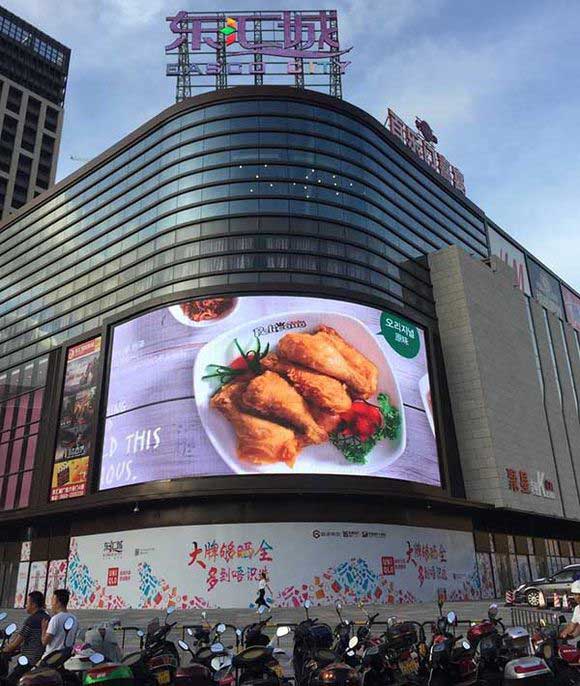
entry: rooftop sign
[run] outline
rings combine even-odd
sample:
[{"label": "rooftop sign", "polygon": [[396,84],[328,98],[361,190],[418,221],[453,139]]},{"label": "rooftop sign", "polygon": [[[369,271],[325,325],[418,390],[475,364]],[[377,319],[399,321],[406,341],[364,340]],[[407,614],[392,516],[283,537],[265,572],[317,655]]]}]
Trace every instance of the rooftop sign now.
[{"label": "rooftop sign", "polygon": [[450,164],[448,160],[436,150],[434,146],[438,141],[428,123],[418,118],[416,120],[417,131],[413,130],[389,108],[385,125],[390,132],[397,137],[421,159],[451,184],[456,189],[465,194],[465,185],[463,175],[459,169]]},{"label": "rooftop sign", "polygon": [[183,10],[167,18],[173,39],[165,48],[166,54],[177,56],[177,61],[167,65],[167,75],[181,78],[187,88],[210,87],[222,88],[245,82],[261,86],[268,77],[276,77],[268,83],[289,83],[298,87],[323,88],[335,96],[341,97],[340,78],[350,63],[343,58],[352,48],[342,49],[339,42],[337,14],[335,10],[297,10],[219,13],[197,13]]}]

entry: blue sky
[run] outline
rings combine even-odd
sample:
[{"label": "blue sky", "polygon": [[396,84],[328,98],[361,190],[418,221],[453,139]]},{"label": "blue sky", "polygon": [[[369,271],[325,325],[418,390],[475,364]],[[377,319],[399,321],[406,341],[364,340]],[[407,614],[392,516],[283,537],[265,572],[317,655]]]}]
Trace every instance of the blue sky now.
[{"label": "blue sky", "polygon": [[[570,284],[580,291],[580,211],[580,147],[576,130],[580,106],[578,34],[580,2],[557,0],[392,0],[342,0],[327,7],[338,7],[342,44],[353,44],[352,64],[343,84],[345,98],[383,121],[388,105],[411,124],[417,114],[428,120],[439,137],[439,150],[464,172],[468,196],[494,220]],[[92,158],[174,101],[174,80],[165,77],[164,45],[171,41],[165,17],[181,9],[228,10],[231,6],[198,0],[194,3],[152,0],[5,0],[5,6],[69,46],[73,50],[66,104],[66,113],[58,176],[59,180],[81,165],[69,157]],[[233,9],[274,9],[288,6],[275,0],[262,4],[237,0]],[[291,7],[312,9],[317,3],[298,2]]]}]

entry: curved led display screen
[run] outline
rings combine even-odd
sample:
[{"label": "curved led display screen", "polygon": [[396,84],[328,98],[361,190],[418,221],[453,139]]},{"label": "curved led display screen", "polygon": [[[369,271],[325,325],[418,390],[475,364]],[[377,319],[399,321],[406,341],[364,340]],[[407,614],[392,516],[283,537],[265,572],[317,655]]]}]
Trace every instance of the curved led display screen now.
[{"label": "curved led display screen", "polygon": [[441,485],[424,332],[422,328],[392,313],[342,301],[292,296],[246,296],[195,300],[157,309],[114,328],[100,480],[100,489],[181,477],[242,474],[326,474],[372,476]]}]

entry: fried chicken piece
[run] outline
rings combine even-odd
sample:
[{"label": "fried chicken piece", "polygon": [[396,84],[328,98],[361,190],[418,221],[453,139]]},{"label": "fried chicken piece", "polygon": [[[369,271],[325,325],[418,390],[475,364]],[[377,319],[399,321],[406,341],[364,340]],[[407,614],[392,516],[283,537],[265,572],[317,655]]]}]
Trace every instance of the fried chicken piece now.
[{"label": "fried chicken piece", "polygon": [[309,402],[309,408],[311,413],[317,424],[325,430],[329,434],[336,430],[341,421],[340,415],[330,410],[324,409],[317,405]]},{"label": "fried chicken piece", "polygon": [[340,353],[356,371],[360,376],[366,380],[366,389],[364,397],[368,397],[376,393],[378,386],[378,368],[369,359],[348,343],[344,339],[334,328],[322,324],[315,335],[327,339]]},{"label": "fried chicken piece", "polygon": [[322,443],[328,440],[328,435],[314,420],[303,397],[284,379],[279,375],[271,371],[267,371],[249,382],[242,396],[243,406],[263,416],[282,421],[290,425],[302,433],[309,443]]},{"label": "fried chicken piece", "polygon": [[[314,334],[300,333],[289,333],[281,338],[278,345],[278,349],[282,357],[344,382],[358,398],[366,398],[376,392],[376,385],[369,376],[368,370],[362,371],[360,362],[357,366],[351,364],[349,359],[342,354],[335,345],[335,338],[323,331]],[[351,347],[341,338],[346,355]],[[358,356],[365,358],[357,352]]]},{"label": "fried chicken piece", "polygon": [[282,359],[276,353],[271,353],[261,360],[262,367],[275,372],[286,378],[309,404],[312,412],[312,404],[326,410],[336,413],[344,412],[350,409],[352,401],[346,390],[346,386],[335,378],[305,368]]},{"label": "fried chicken piece", "polygon": [[218,392],[211,400],[211,406],[221,412],[232,424],[237,435],[237,449],[239,458],[257,464],[284,462],[292,467],[302,446],[292,430],[279,424],[244,412],[239,409],[242,395],[246,389],[247,383],[230,383],[223,387]]}]

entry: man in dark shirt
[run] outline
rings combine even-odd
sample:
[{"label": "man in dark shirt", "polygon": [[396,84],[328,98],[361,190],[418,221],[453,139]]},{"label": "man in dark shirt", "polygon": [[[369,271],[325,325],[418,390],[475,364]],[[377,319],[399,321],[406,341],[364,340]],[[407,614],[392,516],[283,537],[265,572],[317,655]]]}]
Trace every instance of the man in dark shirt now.
[{"label": "man in dark shirt", "polygon": [[29,616],[19,631],[15,633],[3,650],[7,653],[12,654],[18,651],[28,659],[28,666],[24,667],[17,664],[8,677],[10,683],[16,684],[21,676],[39,661],[45,649],[41,641],[43,624],[47,624],[50,618],[45,609],[45,601],[44,594],[38,591],[33,591],[28,594],[26,609]]}]

